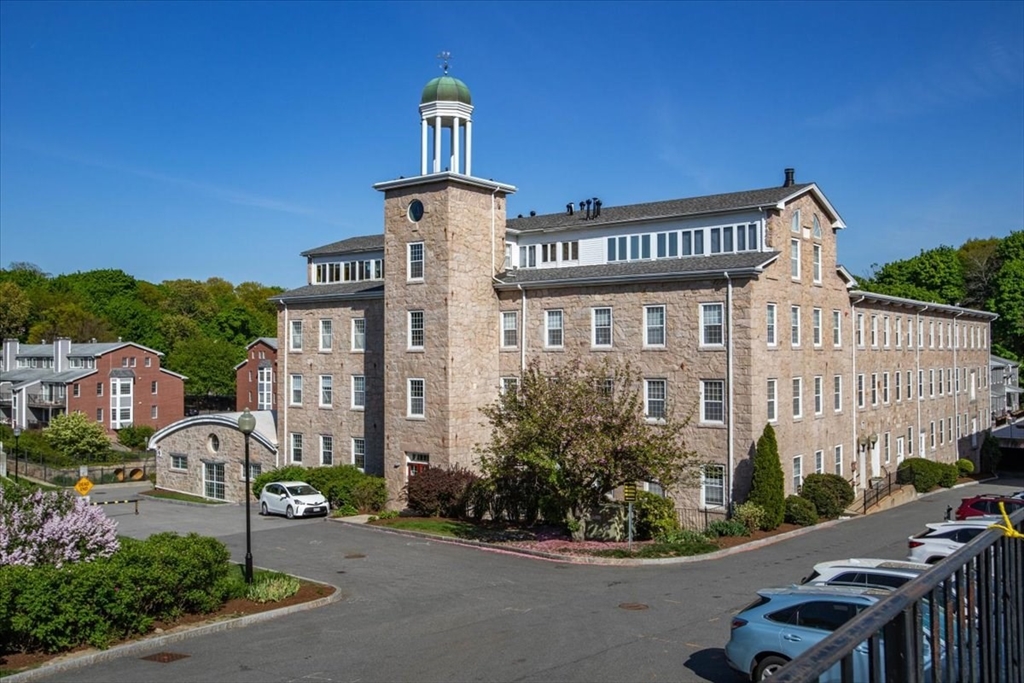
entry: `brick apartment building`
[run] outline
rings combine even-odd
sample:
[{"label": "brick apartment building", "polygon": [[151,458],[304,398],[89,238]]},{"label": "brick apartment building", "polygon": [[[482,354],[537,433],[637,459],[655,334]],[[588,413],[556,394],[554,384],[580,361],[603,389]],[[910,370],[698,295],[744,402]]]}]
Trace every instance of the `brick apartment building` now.
[{"label": "brick apartment building", "polygon": [[4,339],[2,360],[0,364],[0,416],[4,423],[24,429],[45,427],[53,417],[63,413],[81,412],[103,425],[111,436],[124,426],[148,426],[159,429],[182,418],[184,413],[184,376],[161,367],[162,353],[131,342],[77,343],[61,338],[50,344],[22,345],[15,339]]},{"label": "brick apartment building", "polygon": [[277,359],[277,338],[262,337],[253,341],[246,347],[246,359],[235,366],[236,378],[236,410],[240,412],[247,408],[251,411],[275,410],[277,405],[276,365]]}]

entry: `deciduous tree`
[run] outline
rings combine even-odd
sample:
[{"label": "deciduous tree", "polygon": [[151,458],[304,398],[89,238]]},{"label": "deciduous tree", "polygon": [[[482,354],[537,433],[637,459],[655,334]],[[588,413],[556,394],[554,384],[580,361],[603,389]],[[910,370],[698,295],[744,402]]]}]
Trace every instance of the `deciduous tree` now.
[{"label": "deciduous tree", "polygon": [[53,418],[44,433],[53,448],[64,455],[86,461],[96,460],[106,454],[111,444],[102,425],[89,418],[82,412],[73,412],[59,415]]}]

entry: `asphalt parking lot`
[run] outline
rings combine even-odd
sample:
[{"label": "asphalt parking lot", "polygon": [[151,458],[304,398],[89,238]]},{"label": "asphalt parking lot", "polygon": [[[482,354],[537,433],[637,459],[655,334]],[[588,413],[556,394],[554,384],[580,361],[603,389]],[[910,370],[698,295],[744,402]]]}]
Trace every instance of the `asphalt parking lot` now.
[{"label": "asphalt parking lot", "polygon": [[[331,605],[254,626],[168,644],[154,644],[152,651],[47,676],[52,681],[288,681],[704,681],[734,683],[740,679],[725,664],[723,651],[731,616],[751,601],[757,588],[797,582],[815,562],[851,557],[906,558],[906,537],[923,529],[926,522],[941,521],[947,507],[966,495],[1024,489],[1024,481],[1010,480],[939,492],[900,507],[827,527],[765,547],[714,560],[635,567],[574,565],[540,560],[400,535],[333,521],[253,517],[253,552],[256,563],[340,586],[343,599]],[[140,535],[147,530],[205,530],[226,542],[236,560],[244,557],[244,514],[239,505],[209,510],[152,501],[135,518],[130,509],[114,511],[125,534]],[[165,665],[140,659],[141,655],[170,651],[183,657]]]}]

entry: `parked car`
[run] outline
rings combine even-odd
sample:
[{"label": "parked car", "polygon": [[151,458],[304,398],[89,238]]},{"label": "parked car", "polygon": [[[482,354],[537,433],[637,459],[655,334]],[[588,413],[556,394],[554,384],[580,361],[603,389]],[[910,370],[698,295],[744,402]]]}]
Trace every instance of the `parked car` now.
[{"label": "parked car", "polygon": [[268,483],[262,490],[260,497],[260,514],[265,515],[272,514],[283,514],[288,518],[318,515],[322,514],[326,516],[329,512],[329,503],[323,495],[307,483],[294,481]]},{"label": "parked car", "polygon": [[[752,681],[768,680],[789,662],[842,626],[866,608],[888,595],[892,591],[873,587],[805,585],[759,590],[757,600],[742,610],[732,619],[730,638],[724,650],[729,666],[747,676]],[[860,646],[854,652],[854,680],[867,680],[868,660],[866,647]],[[839,664],[820,675],[820,683],[840,680]]]},{"label": "parked car", "polygon": [[820,585],[843,585],[870,586],[896,589],[932,567],[925,563],[870,558],[852,558],[819,563],[815,565],[811,573],[801,581],[801,584]]},{"label": "parked car", "polygon": [[908,561],[933,564],[948,556],[989,528],[996,521],[993,517],[977,517],[969,520],[933,523],[927,524],[925,531],[908,538]]},{"label": "parked car", "polygon": [[1008,515],[1012,515],[1019,510],[1024,508],[1024,497],[1018,498],[1016,494],[1005,496],[989,494],[983,494],[964,498],[955,514],[956,520],[963,520],[988,515],[1001,515],[999,507],[1000,503],[1004,504],[1005,509]]}]

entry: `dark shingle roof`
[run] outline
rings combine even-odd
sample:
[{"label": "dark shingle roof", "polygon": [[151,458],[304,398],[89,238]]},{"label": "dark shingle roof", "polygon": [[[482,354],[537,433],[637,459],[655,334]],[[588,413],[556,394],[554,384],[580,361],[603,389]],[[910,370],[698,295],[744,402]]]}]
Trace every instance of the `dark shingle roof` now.
[{"label": "dark shingle roof", "polygon": [[286,302],[340,298],[379,298],[383,296],[384,288],[383,280],[348,283],[338,283],[309,285],[275,295],[269,298],[270,301],[278,301],[282,300]]},{"label": "dark shingle roof", "polygon": [[773,205],[810,187],[813,182],[788,186],[697,197],[620,206],[602,206],[600,216],[589,220],[578,210],[571,216],[564,212],[560,213],[509,219],[505,223],[508,229],[524,232],[538,230],[596,226],[610,224],[741,210]]},{"label": "dark shingle roof", "polygon": [[384,237],[382,233],[377,235],[357,236],[302,252],[301,256],[307,257],[311,256],[378,251],[382,251],[384,247]]},{"label": "dark shingle roof", "polygon": [[765,266],[778,257],[778,252],[746,252],[742,253],[695,257],[661,259],[650,261],[634,261],[585,266],[554,268],[532,268],[507,271],[497,276],[504,284],[495,286],[500,289],[504,286],[513,287],[519,284],[546,285],[560,284],[577,285],[607,280],[686,279],[721,276],[726,271],[738,274],[743,271],[749,272]]}]

